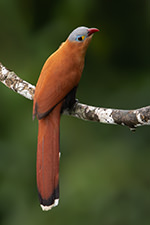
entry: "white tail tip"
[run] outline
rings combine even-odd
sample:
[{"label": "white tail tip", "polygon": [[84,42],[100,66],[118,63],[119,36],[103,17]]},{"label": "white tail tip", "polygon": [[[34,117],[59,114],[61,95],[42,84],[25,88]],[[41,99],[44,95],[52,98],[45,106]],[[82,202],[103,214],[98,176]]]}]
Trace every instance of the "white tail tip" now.
[{"label": "white tail tip", "polygon": [[48,206],[40,205],[43,211],[47,211],[52,209],[52,208],[57,206],[59,203],[59,199],[55,199],[54,203],[52,205]]}]

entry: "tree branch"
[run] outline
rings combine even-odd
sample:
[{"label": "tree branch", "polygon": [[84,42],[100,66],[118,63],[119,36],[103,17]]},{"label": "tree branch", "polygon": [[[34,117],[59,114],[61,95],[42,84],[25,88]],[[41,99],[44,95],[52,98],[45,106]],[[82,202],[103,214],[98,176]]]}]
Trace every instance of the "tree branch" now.
[{"label": "tree branch", "polygon": [[0,63],[0,81],[9,88],[14,91],[27,98],[31,100],[33,100],[34,96],[35,88],[35,86],[30,84],[30,83],[27,82],[18,77],[14,72],[9,70]]},{"label": "tree branch", "polygon": [[[69,115],[85,120],[92,121],[109,124],[112,124],[128,126],[131,130],[135,130],[136,127],[146,125],[150,125],[150,106],[144,107],[139,109],[131,110],[123,110],[106,108],[90,106],[76,102],[72,109],[71,110],[67,109],[62,113],[68,115]],[[31,100],[34,98],[35,86],[23,80],[17,76],[14,72],[9,70],[6,68],[0,63],[0,81],[9,88],[14,91],[18,93]]]}]

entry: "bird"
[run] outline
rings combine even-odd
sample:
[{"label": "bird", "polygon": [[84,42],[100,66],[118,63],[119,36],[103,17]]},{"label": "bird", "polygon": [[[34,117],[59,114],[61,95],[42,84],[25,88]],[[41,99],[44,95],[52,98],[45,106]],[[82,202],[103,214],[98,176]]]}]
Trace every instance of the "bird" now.
[{"label": "bird", "polygon": [[59,201],[59,161],[60,155],[59,142],[60,120],[61,115],[64,109],[71,109],[77,100],[75,98],[78,85],[83,71],[86,51],[92,38],[94,33],[100,31],[96,28],[90,28],[82,26],[73,30],[68,37],[53,54],[49,56],[44,65],[42,69],[38,80],[36,85],[34,98],[33,105],[33,119],[37,116],[38,122],[38,135],[37,148],[36,171],[37,188],[39,197],[40,205],[43,211],[47,211],[58,205]]}]

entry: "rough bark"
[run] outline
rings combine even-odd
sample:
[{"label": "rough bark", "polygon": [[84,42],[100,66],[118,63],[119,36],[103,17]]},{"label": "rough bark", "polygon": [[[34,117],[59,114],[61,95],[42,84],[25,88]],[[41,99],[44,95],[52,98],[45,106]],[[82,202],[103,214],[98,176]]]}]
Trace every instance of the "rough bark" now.
[{"label": "rough bark", "polygon": [[[69,115],[85,120],[93,121],[103,123],[109,124],[113,124],[127,126],[132,130],[135,130],[136,127],[146,125],[150,125],[150,106],[143,107],[139,109],[129,110],[113,109],[109,108],[97,107],[87,105],[76,102],[72,109],[70,111],[69,109],[64,111],[63,114]],[[9,88],[14,91],[31,100],[34,98],[35,86],[23,80],[16,75],[15,72],[9,70],[0,63],[0,81]]]}]

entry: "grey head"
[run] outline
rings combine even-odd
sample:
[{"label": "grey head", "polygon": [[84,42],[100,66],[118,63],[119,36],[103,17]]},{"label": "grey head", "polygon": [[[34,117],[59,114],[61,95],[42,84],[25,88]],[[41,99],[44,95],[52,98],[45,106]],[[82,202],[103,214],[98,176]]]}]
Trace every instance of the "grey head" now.
[{"label": "grey head", "polygon": [[73,41],[82,42],[88,37],[94,33],[100,31],[96,28],[90,28],[82,26],[80,27],[79,27],[72,31],[68,38],[70,40],[68,41]]}]

